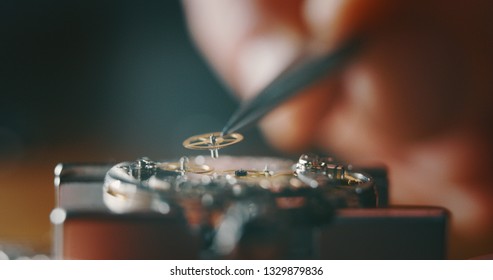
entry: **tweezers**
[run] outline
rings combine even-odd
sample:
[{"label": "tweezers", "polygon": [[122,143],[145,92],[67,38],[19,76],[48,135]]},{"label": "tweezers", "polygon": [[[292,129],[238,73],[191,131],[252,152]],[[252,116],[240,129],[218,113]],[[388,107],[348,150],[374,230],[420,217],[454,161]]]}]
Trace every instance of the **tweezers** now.
[{"label": "tweezers", "polygon": [[362,41],[361,37],[355,37],[347,41],[340,47],[326,55],[311,59],[303,63],[296,64],[282,72],[255,97],[241,104],[231,117],[222,130],[222,136],[239,130],[250,124],[254,123],[270,111],[309,85],[315,82],[324,76],[329,75],[342,66],[361,49]]}]

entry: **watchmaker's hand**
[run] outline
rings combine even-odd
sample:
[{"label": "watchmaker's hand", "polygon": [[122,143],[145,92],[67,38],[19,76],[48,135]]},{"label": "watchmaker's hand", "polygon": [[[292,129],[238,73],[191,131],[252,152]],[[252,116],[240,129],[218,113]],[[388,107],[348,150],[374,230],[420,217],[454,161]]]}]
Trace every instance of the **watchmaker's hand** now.
[{"label": "watchmaker's hand", "polygon": [[487,1],[470,1],[466,4],[441,0],[423,1],[405,1],[377,0],[373,1],[333,0],[281,1],[277,0],[184,1],[191,30],[198,44],[219,73],[233,90],[242,98],[249,98],[263,87],[306,48],[318,51],[329,50],[355,34],[364,32],[370,39],[363,53],[337,77],[314,85],[266,117],[261,125],[268,140],[278,148],[293,151],[304,150],[313,145],[335,153],[340,157],[356,163],[383,163],[388,166],[392,186],[391,199],[392,203],[440,205],[449,208],[453,215],[451,256],[462,257],[493,251],[493,192],[488,174],[493,167],[493,85],[491,81],[493,70],[493,30],[490,26],[493,15],[493,5]]}]

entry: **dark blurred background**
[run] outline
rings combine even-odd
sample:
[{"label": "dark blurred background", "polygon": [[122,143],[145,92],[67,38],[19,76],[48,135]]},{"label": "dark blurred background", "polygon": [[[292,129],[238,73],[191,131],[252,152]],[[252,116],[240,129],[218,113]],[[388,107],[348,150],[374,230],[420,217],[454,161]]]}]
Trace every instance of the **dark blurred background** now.
[{"label": "dark blurred background", "polygon": [[[59,162],[116,162],[146,156],[155,159],[174,158],[193,153],[181,147],[182,141],[189,136],[219,130],[237,106],[236,102],[210,70],[194,47],[187,32],[180,2],[159,0],[141,1],[102,1],[88,0],[72,1],[50,0],[3,1],[0,6],[0,243],[20,243],[41,252],[50,252],[51,231],[48,216],[54,204],[53,181],[53,168]],[[245,131],[246,140],[222,153],[233,154],[271,155],[275,153],[266,146],[256,129]]]}]

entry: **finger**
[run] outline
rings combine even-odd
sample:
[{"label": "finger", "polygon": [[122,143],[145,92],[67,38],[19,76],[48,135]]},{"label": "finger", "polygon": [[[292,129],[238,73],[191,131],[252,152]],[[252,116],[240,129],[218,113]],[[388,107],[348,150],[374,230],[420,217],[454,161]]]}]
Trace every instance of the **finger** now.
[{"label": "finger", "polygon": [[314,135],[320,125],[321,121],[326,114],[331,111],[330,107],[334,105],[337,97],[333,93],[337,91],[337,83],[333,81],[322,81],[305,90],[301,93],[277,108],[263,119],[260,124],[266,138],[272,145],[281,150],[288,152],[293,152],[298,153],[307,151],[313,142]]},{"label": "finger", "polygon": [[245,0],[232,1],[224,0],[215,0],[211,1],[183,1],[190,29],[197,43],[210,62],[233,90],[244,98],[251,96],[263,87],[289,63],[296,57],[302,47],[303,37],[306,29],[302,23],[300,9],[302,1],[256,0],[257,1]]},{"label": "finger", "polygon": [[223,78],[230,81],[234,73],[231,69],[231,62],[238,44],[250,31],[257,22],[257,16],[252,2],[247,0],[230,1],[226,0],[196,1],[192,0],[183,0],[184,9],[187,19],[189,29],[196,43],[204,54],[206,58],[215,68]]},{"label": "finger", "polygon": [[[319,128],[326,119],[338,118],[342,115],[334,112],[339,112],[338,107],[344,98],[333,98],[340,89],[334,86],[340,82],[337,77],[327,77],[328,81],[324,83],[319,83],[296,98],[274,111],[262,122],[261,127],[270,143],[283,151],[299,151],[306,150],[320,138],[325,150],[332,150],[326,145],[329,141],[323,141],[326,136]],[[389,12],[396,7],[390,5],[383,7],[388,1],[384,0],[372,1],[325,1],[312,0],[305,1],[303,14],[305,18],[307,27],[312,36],[310,38],[312,46],[321,47],[324,52],[332,50],[343,40],[362,32],[369,33],[373,32],[376,27],[384,21],[381,16],[394,16]],[[339,130],[341,135],[353,135],[350,127],[342,125]],[[330,136],[341,140],[346,137]],[[356,115],[364,115],[366,111],[362,111]],[[358,147],[365,147],[364,144]]]}]

